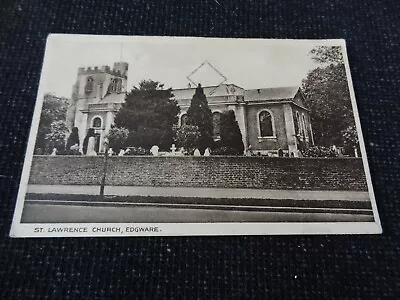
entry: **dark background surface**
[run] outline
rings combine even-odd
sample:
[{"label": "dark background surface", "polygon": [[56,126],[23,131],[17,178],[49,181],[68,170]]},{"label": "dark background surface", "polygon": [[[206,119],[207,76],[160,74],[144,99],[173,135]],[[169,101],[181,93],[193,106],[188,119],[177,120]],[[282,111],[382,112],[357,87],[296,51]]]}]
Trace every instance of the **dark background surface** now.
[{"label": "dark background surface", "polygon": [[[399,178],[400,52],[399,46],[400,36],[400,4],[397,0],[387,1],[213,1],[64,1],[2,1],[0,3],[0,193],[0,299],[180,299],[287,298],[305,299],[314,298],[340,299],[369,298],[396,298],[400,293],[400,243],[399,232],[400,221]],[[46,36],[51,33],[117,34],[271,38],[346,38],[350,64],[369,161],[384,232],[382,236],[296,236],[104,238],[12,239],[8,237],[40,75]]]}]

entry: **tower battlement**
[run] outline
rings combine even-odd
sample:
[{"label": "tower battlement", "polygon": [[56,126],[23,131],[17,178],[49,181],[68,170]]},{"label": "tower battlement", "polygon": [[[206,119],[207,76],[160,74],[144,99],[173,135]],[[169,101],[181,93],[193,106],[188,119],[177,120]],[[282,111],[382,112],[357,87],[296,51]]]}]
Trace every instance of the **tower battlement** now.
[{"label": "tower battlement", "polygon": [[128,67],[128,63],[124,62],[116,62],[111,69],[111,67],[107,65],[97,66],[82,67],[78,68],[78,73],[79,75],[84,74],[107,73],[108,73],[112,75],[124,77],[126,78],[127,76]]}]

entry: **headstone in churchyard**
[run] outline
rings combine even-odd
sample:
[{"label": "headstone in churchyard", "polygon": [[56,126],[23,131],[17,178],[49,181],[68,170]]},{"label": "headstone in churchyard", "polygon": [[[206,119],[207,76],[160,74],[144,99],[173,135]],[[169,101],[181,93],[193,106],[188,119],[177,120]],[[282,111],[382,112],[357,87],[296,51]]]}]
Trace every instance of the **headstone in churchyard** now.
[{"label": "headstone in churchyard", "polygon": [[159,147],[157,145],[153,145],[150,150],[150,153],[154,156],[158,156],[159,152]]},{"label": "headstone in churchyard", "polygon": [[175,145],[176,144],[172,144],[171,149],[170,147],[172,155],[175,155],[176,149],[177,149]]},{"label": "headstone in churchyard", "polygon": [[97,156],[97,154],[95,150],[94,151],[95,147],[96,139],[94,136],[90,136],[92,137],[89,137],[87,149],[87,156]]},{"label": "headstone in churchyard", "polygon": [[354,154],[356,158],[358,158],[358,154],[357,147],[354,147]]}]

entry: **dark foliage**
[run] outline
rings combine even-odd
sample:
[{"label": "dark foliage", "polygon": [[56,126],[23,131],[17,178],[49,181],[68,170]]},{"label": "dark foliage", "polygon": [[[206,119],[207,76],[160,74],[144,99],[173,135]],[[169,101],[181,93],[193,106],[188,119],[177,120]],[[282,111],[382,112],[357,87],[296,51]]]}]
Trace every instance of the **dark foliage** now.
[{"label": "dark foliage", "polygon": [[52,146],[48,144],[49,133],[51,135],[51,129],[56,127],[56,124],[51,124],[58,121],[65,121],[68,107],[68,103],[67,99],[57,97],[51,94],[44,95],[43,103],[35,146],[35,153],[42,152],[48,152]]},{"label": "dark foliage", "polygon": [[188,120],[188,125],[197,126],[200,133],[200,136],[197,142],[196,148],[198,148],[202,154],[207,147],[212,147],[214,142],[213,137],[213,126],[212,113],[208,105],[207,99],[204,93],[203,89],[199,83],[191,102],[190,106],[187,112]]},{"label": "dark foliage", "polygon": [[199,141],[201,137],[201,133],[199,130],[198,126],[190,125],[182,125],[177,131],[176,136],[176,140],[178,147],[182,147],[189,153],[193,153],[195,149],[199,144]]},{"label": "dark foliage", "polygon": [[109,148],[112,148],[114,152],[118,153],[121,149],[125,147],[129,134],[129,132],[126,128],[122,128],[114,126],[112,126],[108,134],[108,139],[109,145],[108,143]]},{"label": "dark foliage", "polygon": [[313,146],[302,152],[302,155],[305,157],[310,157],[321,158],[336,157],[339,155],[332,149],[328,147],[320,146]]},{"label": "dark foliage", "polygon": [[71,146],[75,145],[76,143],[79,146],[80,141],[79,140],[78,128],[77,127],[73,127],[71,132],[67,140],[66,147],[65,146],[67,153],[70,150]]},{"label": "dark foliage", "polygon": [[242,137],[238,124],[236,120],[234,111],[230,110],[225,112],[221,115],[221,140],[215,145],[215,149],[213,150],[213,154],[238,155],[243,154],[244,148]]},{"label": "dark foliage", "polygon": [[83,144],[83,154],[86,154],[87,153],[87,149],[90,136],[91,137],[95,137],[95,130],[93,128],[89,128],[87,134],[84,139]]},{"label": "dark foliage", "polygon": [[128,150],[128,154],[126,155],[150,155],[150,153],[149,149],[146,149],[142,147],[128,147],[127,150]]},{"label": "dark foliage", "polygon": [[172,99],[173,95],[171,89],[163,89],[163,85],[158,82],[150,80],[144,80],[139,83],[139,87],[134,87],[132,91],[127,95],[126,100],[117,114],[115,120],[115,126],[129,129],[129,134],[126,145],[140,147],[149,148],[154,145],[158,145],[161,150],[168,150],[174,140],[174,135],[173,126],[178,122],[178,115],[180,110],[175,100]]},{"label": "dark foliage", "polygon": [[[323,146],[342,145],[349,143],[356,144],[357,142],[353,138],[356,134],[351,100],[347,80],[345,67],[340,47],[317,47],[310,52],[314,60],[321,65],[308,73],[308,77],[303,81],[303,91],[305,95],[305,101],[310,110],[311,119],[313,126],[315,144]],[[347,137],[352,137],[353,141],[349,141]],[[353,133],[348,132],[353,130]]]}]

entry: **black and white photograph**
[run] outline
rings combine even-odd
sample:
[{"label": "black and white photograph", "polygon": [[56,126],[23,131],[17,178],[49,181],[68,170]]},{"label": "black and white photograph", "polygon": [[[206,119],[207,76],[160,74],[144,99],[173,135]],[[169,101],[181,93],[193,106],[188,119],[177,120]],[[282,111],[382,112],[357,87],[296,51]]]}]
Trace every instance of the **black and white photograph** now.
[{"label": "black and white photograph", "polygon": [[112,36],[53,34],[48,37],[36,103],[11,232],[11,237],[42,237],[186,235],[366,234],[378,234],[382,232],[374,195],[350,72],[345,40],[226,39],[222,38]]}]

